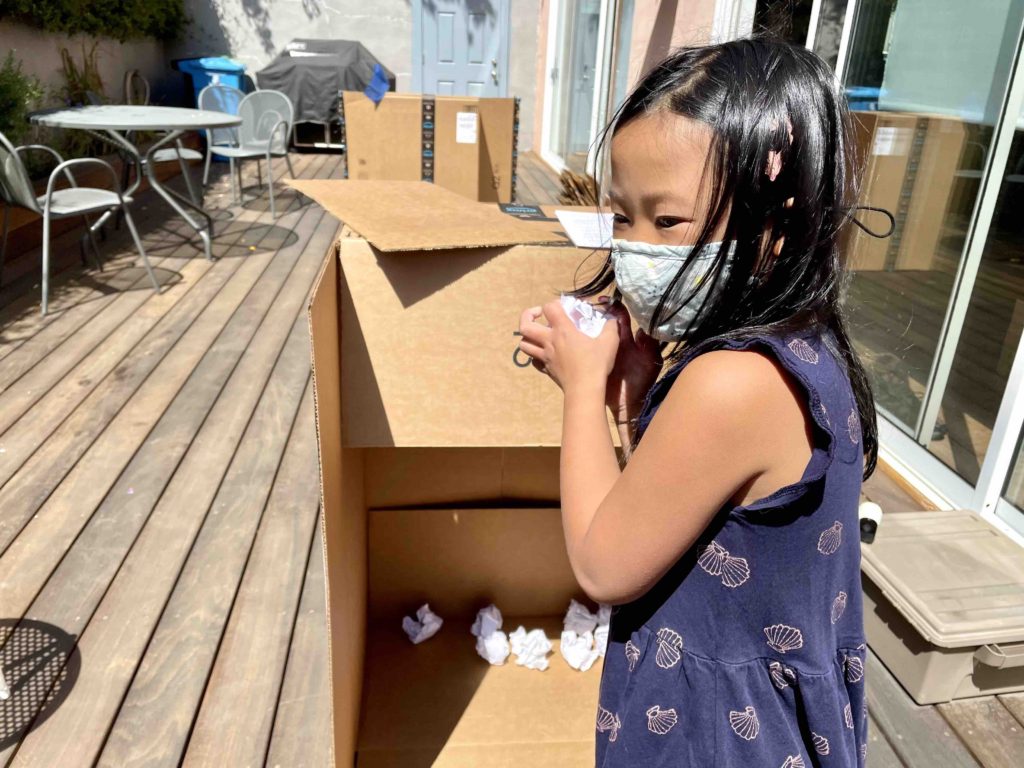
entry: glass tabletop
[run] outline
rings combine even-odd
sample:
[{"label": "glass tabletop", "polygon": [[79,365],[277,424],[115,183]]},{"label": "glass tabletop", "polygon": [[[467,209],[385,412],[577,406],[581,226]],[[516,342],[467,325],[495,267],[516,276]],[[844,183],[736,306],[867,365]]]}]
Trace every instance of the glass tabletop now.
[{"label": "glass tabletop", "polygon": [[147,130],[154,131],[187,130],[230,127],[240,125],[241,120],[238,116],[215,111],[176,107],[137,105],[90,105],[78,107],[64,108],[34,113],[30,118],[33,123],[50,127],[102,130]]}]

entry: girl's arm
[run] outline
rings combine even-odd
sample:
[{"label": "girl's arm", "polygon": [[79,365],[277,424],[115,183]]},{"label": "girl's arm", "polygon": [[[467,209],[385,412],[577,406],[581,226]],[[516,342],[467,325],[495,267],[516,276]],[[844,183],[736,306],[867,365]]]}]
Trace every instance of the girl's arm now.
[{"label": "girl's arm", "polygon": [[593,599],[620,604],[644,594],[690,548],[724,504],[752,488],[777,488],[800,479],[810,456],[811,439],[803,403],[791,380],[771,358],[757,352],[709,351],[690,362],[678,376],[624,471],[619,469],[606,420],[604,383],[614,361],[614,331],[592,340],[577,331],[556,305],[543,309],[552,327],[540,326],[524,318],[524,351],[535,357],[562,388],[565,395],[561,464],[561,506],[568,553],[577,581]]}]

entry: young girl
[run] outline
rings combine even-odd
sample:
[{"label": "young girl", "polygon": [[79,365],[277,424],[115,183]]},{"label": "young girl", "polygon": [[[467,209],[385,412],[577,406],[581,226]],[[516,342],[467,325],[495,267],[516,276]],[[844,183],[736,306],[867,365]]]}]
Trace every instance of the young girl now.
[{"label": "young girl", "polygon": [[[601,297],[612,318],[597,339],[578,332],[557,301],[523,312],[521,349],[564,390],[561,493],[565,538],[575,576],[592,599],[614,605],[597,717],[597,765],[785,768],[864,765],[867,736],[858,514],[860,483],[873,469],[877,452],[875,415],[869,384],[848,337],[840,306],[844,266],[837,246],[852,206],[849,118],[828,66],[805,49],[761,39],[678,50],[643,79],[616,114],[601,143],[610,142],[610,185],[605,186],[615,220],[609,262],[577,295],[594,296],[614,282],[625,307]],[[608,428],[606,406],[611,409],[630,458],[621,470]],[[629,316],[643,329],[632,335]]]}]

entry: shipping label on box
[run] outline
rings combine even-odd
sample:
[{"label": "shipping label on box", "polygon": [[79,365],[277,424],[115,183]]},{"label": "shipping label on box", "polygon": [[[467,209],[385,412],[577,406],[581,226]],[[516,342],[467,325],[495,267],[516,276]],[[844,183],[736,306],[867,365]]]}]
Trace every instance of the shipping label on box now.
[{"label": "shipping label on box", "polygon": [[478,115],[473,112],[458,112],[456,116],[456,143],[463,144],[476,144],[478,139]]}]

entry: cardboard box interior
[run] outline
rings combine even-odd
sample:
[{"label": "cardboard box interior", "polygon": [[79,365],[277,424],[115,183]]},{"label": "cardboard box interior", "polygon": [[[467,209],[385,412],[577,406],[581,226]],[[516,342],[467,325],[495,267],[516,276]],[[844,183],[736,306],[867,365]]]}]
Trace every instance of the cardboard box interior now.
[{"label": "cardboard box interior", "polygon": [[433,100],[433,120],[424,111],[424,97],[420,95],[389,93],[376,105],[361,92],[343,92],[348,174],[353,180],[419,180],[432,173],[434,183],[471,199],[489,202],[511,202],[514,198],[518,125],[515,98],[483,98],[446,96],[426,97]]},{"label": "cardboard box interior", "polygon": [[[383,252],[362,237],[342,237],[326,258],[310,306],[324,520],[336,764],[379,765],[579,765],[591,764],[599,669],[576,673],[555,652],[547,672],[488,665],[476,655],[469,627],[476,611],[493,600],[505,614],[505,629],[542,626],[556,643],[569,598],[582,596],[567,562],[558,507],[558,450],[562,401],[555,385],[532,369],[513,364],[519,311],[553,297],[586,274],[578,268],[590,253],[567,246],[525,243],[504,248],[477,248],[471,240],[461,249]],[[425,601],[446,620],[440,634],[417,647],[407,642],[399,622]],[[313,196],[344,221],[347,211],[321,189]],[[389,201],[384,193],[378,208],[386,218]]]},{"label": "cardboard box interior", "polygon": [[[896,217],[896,228],[891,238],[876,239],[856,227],[847,227],[846,249],[851,267],[856,270],[933,269],[944,232],[945,220],[959,180],[958,173],[969,127],[960,120],[948,117],[878,111],[854,113],[855,141],[858,159],[863,168],[860,203],[886,209]],[[885,231],[886,223],[882,217],[861,212],[857,215],[873,229]]]}]

